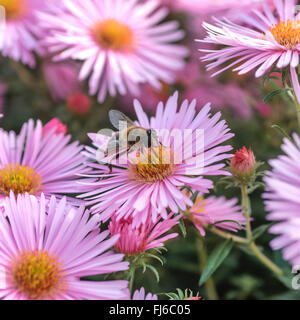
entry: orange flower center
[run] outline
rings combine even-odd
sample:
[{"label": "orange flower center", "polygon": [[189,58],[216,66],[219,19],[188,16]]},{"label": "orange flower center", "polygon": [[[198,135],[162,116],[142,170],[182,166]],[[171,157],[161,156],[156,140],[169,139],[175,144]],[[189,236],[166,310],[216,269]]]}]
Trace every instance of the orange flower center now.
[{"label": "orange flower center", "polygon": [[0,0],[0,6],[2,6],[5,8],[6,14],[6,18],[9,20],[20,18],[25,12],[26,11],[25,0]]},{"label": "orange flower center", "polygon": [[134,35],[131,29],[126,25],[113,19],[109,19],[102,22],[97,22],[92,28],[92,32],[93,36],[97,43],[99,43],[102,47],[106,49],[110,49],[116,51],[131,51],[134,46]]},{"label": "orange flower center", "polygon": [[7,165],[2,169],[0,169],[0,192],[5,195],[9,195],[12,190],[15,195],[28,193],[31,194],[36,194],[41,188],[41,179],[40,175],[35,172],[33,168],[27,166],[15,164],[15,165],[9,164],[11,165]]},{"label": "orange flower center", "polygon": [[273,36],[276,41],[281,45],[287,48],[287,49],[291,49],[295,48],[299,43],[300,45],[300,21],[298,20],[290,21],[292,20],[287,20],[286,22],[282,21],[275,25],[272,25],[269,29]]},{"label": "orange flower center", "polygon": [[174,168],[172,152],[168,149],[161,147],[149,149],[148,156],[146,157],[141,156],[133,160],[128,169],[129,175],[130,178],[139,182],[148,183],[153,183],[157,181],[162,181],[169,176],[174,172]]},{"label": "orange flower center", "polygon": [[61,268],[56,259],[50,256],[47,252],[41,251],[33,252],[21,254],[16,260],[13,265],[12,272],[12,281],[18,290],[30,299],[39,300],[49,297],[54,297],[56,291],[62,289],[61,281],[62,275]]}]

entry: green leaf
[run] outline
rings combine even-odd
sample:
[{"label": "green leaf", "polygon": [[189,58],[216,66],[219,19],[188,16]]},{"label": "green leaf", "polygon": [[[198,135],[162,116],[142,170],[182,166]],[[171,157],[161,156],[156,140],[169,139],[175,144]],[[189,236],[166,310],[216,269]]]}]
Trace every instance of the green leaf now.
[{"label": "green leaf", "polygon": [[242,226],[238,221],[234,220],[229,220],[230,219],[226,220],[221,220],[214,223],[208,226],[217,226],[217,225],[225,222],[229,222],[237,224],[241,229],[242,227]]},{"label": "green leaf", "polygon": [[179,227],[184,238],[186,238],[187,233],[184,221],[185,220],[181,219],[179,221]]},{"label": "green leaf", "polygon": [[146,267],[152,271],[156,278],[157,282],[161,281],[160,280],[159,274],[155,267],[154,267],[151,265],[147,264]]},{"label": "green leaf", "polygon": [[265,233],[274,223],[273,222],[271,223],[262,225],[253,230],[253,240],[256,240],[257,239]]},{"label": "green leaf", "polygon": [[281,88],[273,91],[269,94],[264,97],[263,102],[266,103],[273,97],[286,91],[286,89],[283,89]]},{"label": "green leaf", "polygon": [[209,257],[206,265],[203,271],[199,282],[199,286],[202,286],[211,275],[213,274],[226,258],[230,252],[233,246],[233,242],[231,238],[216,248],[213,252]]},{"label": "green leaf", "polygon": [[282,135],[290,140],[292,140],[290,136],[289,136],[285,130],[278,125],[272,125],[272,128],[278,130]]}]

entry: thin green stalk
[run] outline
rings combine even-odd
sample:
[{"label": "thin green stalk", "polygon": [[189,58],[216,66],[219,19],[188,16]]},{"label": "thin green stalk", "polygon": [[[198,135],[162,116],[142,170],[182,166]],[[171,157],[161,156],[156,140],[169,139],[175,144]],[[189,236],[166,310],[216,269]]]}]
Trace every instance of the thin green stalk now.
[{"label": "thin green stalk", "polygon": [[242,207],[244,216],[246,220],[246,230],[247,238],[249,242],[252,240],[252,232],[250,220],[251,211],[249,198],[247,192],[247,187],[246,185],[242,185],[241,187],[242,201]]},{"label": "thin green stalk", "polygon": [[133,288],[135,277],[136,267],[134,263],[133,265],[132,269],[133,268],[129,284],[129,289],[132,296],[133,293]]},{"label": "thin green stalk", "polygon": [[249,244],[249,240],[245,238],[233,235],[233,234],[226,232],[222,231],[219,229],[215,227],[209,227],[208,230],[209,231],[225,239],[231,239],[236,243],[247,245]]},{"label": "thin green stalk", "polygon": [[[202,273],[206,265],[207,261],[207,254],[203,239],[199,237],[197,239],[197,247],[198,257],[200,268],[200,272]],[[205,283],[205,287],[207,295],[210,301],[211,300],[218,300],[218,294],[212,277],[210,277]]]},{"label": "thin green stalk", "polygon": [[250,219],[251,213],[251,206],[249,197],[247,191],[247,186],[242,184],[241,188],[243,213],[246,220],[246,230],[247,238],[249,242],[249,247],[258,260],[260,261],[268,268],[277,275],[279,276],[283,275],[283,271],[278,267],[268,258],[261,252],[255,243],[253,239],[251,225]]}]

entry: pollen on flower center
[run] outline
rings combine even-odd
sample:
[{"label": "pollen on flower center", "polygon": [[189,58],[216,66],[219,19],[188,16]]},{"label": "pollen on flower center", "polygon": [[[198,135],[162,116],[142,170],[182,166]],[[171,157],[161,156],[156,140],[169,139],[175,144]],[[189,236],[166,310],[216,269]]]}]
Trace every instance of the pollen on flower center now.
[{"label": "pollen on flower center", "polygon": [[296,20],[292,21],[290,20],[285,21],[287,22],[281,21],[277,24],[270,27],[270,31],[277,42],[288,49],[292,49],[296,47],[300,42],[300,20]]},{"label": "pollen on flower center", "polygon": [[31,194],[36,194],[41,188],[41,183],[42,181],[40,175],[34,171],[34,169],[28,166],[21,165],[15,164],[6,165],[3,169],[0,169],[0,192],[5,195],[9,195],[12,190],[15,195],[28,193]]},{"label": "pollen on flower center", "polygon": [[[151,150],[151,157],[149,154],[146,162],[144,158],[138,158],[131,163],[129,167],[129,177],[132,179],[140,182],[153,183],[157,181],[162,181],[169,176],[174,172],[174,165],[172,161],[172,154],[169,150],[164,148],[160,146],[157,150]],[[153,155],[153,151],[154,152],[154,158]]]},{"label": "pollen on flower center", "polygon": [[20,292],[24,294],[30,299],[34,299],[39,300],[48,297],[53,297],[57,291],[61,289],[61,281],[62,275],[61,268],[56,259],[50,256],[47,252],[41,251],[24,253],[19,256],[13,264],[12,273],[11,275],[13,283]]},{"label": "pollen on flower center", "polygon": [[5,9],[6,13],[6,17],[8,20],[20,18],[25,12],[26,10],[25,1],[23,0],[0,0],[0,6],[3,6]]},{"label": "pollen on flower center", "polygon": [[93,36],[97,43],[99,43],[103,48],[118,51],[129,51],[133,49],[134,43],[134,35],[132,30],[126,25],[113,19],[109,19],[102,22],[97,22],[92,28],[92,32]]}]

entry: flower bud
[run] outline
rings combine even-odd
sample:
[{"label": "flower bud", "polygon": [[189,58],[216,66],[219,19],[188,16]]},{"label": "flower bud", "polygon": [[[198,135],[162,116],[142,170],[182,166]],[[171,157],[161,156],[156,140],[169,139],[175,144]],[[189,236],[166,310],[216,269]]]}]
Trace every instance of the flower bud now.
[{"label": "flower bud", "polygon": [[49,131],[54,129],[54,134],[64,134],[64,136],[67,132],[67,126],[62,123],[58,118],[54,118],[46,124],[43,128],[43,135],[44,135],[49,132]]},{"label": "flower bud", "polygon": [[82,116],[86,114],[90,111],[92,103],[90,98],[86,95],[82,93],[78,92],[70,96],[67,101],[67,105],[69,110],[73,113],[77,115]]},{"label": "flower bud", "polygon": [[234,177],[238,179],[239,180],[246,180],[250,178],[255,174],[256,168],[256,162],[254,154],[250,147],[248,150],[245,146],[241,149],[237,150],[234,156],[231,160],[231,171]]}]

